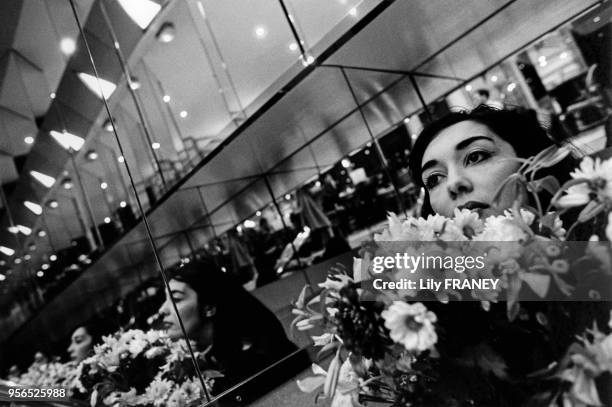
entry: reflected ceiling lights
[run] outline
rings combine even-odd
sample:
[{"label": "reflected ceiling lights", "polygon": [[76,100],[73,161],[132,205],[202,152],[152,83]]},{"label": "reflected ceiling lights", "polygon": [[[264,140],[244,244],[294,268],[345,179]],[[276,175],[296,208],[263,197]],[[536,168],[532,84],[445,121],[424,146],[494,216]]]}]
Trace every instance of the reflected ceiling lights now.
[{"label": "reflected ceiling lights", "polygon": [[53,199],[48,201],[47,201],[46,205],[50,208],[54,209],[58,207],[59,205],[57,200]]},{"label": "reflected ceiling lights", "polygon": [[15,250],[4,246],[0,246],[0,252],[5,255],[7,256],[11,256],[14,255],[15,251]]},{"label": "reflected ceiling lights", "polygon": [[170,22],[164,22],[156,34],[156,36],[157,40],[163,43],[170,43],[175,38],[175,34],[176,32],[174,24]]},{"label": "reflected ceiling lights", "polygon": [[76,48],[76,44],[75,40],[69,37],[65,37],[61,39],[60,44],[60,49],[64,55],[69,56],[73,54],[75,52]]},{"label": "reflected ceiling lights", "polygon": [[146,29],[162,8],[160,5],[150,0],[118,0],[118,2],[131,19],[142,29]]},{"label": "reflected ceiling lights", "polygon": [[260,39],[262,39],[266,37],[267,35],[267,31],[265,27],[261,25],[257,26],[256,26],[254,30],[255,36]]},{"label": "reflected ceiling lights", "polygon": [[104,98],[108,99],[116,89],[116,85],[110,81],[85,73],[81,72],[77,74],[77,75],[81,81],[85,84],[87,88],[95,94],[100,99]]},{"label": "reflected ceiling lights", "polygon": [[112,120],[107,118],[104,122],[102,126],[105,131],[109,132],[113,132],[113,124],[114,120],[112,121],[110,121]]},{"label": "reflected ceiling lights", "polygon": [[51,260],[52,262],[57,260],[57,256],[54,254],[52,254],[49,258],[50,262]]},{"label": "reflected ceiling lights", "polygon": [[130,88],[133,90],[138,90],[141,86],[141,84],[138,78],[134,76],[131,76],[130,79]]},{"label": "reflected ceiling lights", "polygon": [[68,150],[72,149],[72,150],[76,151],[80,150],[83,145],[85,141],[84,139],[80,137],[65,131],[64,132],[60,132],[53,130],[49,133],[64,149]]},{"label": "reflected ceiling lights", "polygon": [[88,150],[86,154],[86,158],[91,161],[93,161],[97,159],[98,157],[98,153],[94,150]]},{"label": "reflected ceiling lights", "polygon": [[54,184],[56,180],[55,178],[40,172],[31,170],[33,171],[30,171],[30,175],[40,183],[47,188],[51,188]]},{"label": "reflected ceiling lights", "polygon": [[181,114],[179,114],[181,118],[186,118],[188,116],[188,112],[184,110],[179,113]]},{"label": "reflected ceiling lights", "polygon": [[68,190],[73,188],[73,183],[71,179],[72,178],[67,177],[62,181],[62,185],[64,188],[64,189]]},{"label": "reflected ceiling lights", "polygon": [[21,225],[14,225],[16,226],[12,226],[8,227],[8,231],[11,233],[16,234],[20,232],[27,236],[29,236],[31,233],[31,229],[25,226]]},{"label": "reflected ceiling lights", "polygon": [[24,142],[27,144],[33,144],[34,142],[34,138],[31,136],[27,136],[24,138]]},{"label": "reflected ceiling lights", "polygon": [[25,207],[35,214],[37,215],[41,215],[42,213],[42,209],[41,205],[38,204],[30,201],[24,201],[23,203]]}]

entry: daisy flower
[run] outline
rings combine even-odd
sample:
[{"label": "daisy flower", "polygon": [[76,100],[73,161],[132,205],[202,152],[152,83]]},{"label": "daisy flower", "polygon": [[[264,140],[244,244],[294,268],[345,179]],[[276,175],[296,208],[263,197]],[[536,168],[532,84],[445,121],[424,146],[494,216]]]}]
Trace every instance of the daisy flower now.
[{"label": "daisy flower", "polygon": [[387,310],[383,311],[381,315],[385,321],[384,326],[390,330],[390,336],[393,341],[402,344],[408,351],[423,351],[432,348],[437,341],[437,335],[433,325],[437,320],[436,315],[430,311],[421,303],[409,304],[402,301],[395,301]]}]

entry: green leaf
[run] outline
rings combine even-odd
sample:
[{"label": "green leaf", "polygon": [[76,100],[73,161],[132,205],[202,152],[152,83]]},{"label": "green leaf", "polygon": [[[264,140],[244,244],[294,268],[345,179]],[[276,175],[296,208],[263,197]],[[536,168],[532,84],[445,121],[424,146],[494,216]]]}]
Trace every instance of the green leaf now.
[{"label": "green leaf", "polygon": [[547,176],[532,182],[531,183],[535,192],[539,192],[543,190],[546,191],[552,195],[554,195],[561,187],[557,179],[551,175]]},{"label": "green leaf", "polygon": [[594,201],[590,201],[583,209],[578,216],[577,222],[582,223],[587,221],[591,219],[596,216],[605,209],[605,204]]}]

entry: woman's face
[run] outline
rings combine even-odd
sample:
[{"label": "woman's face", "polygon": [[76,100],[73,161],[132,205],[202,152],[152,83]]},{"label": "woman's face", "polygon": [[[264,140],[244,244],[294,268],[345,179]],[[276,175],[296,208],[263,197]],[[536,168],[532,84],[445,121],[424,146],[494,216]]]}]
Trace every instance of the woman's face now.
[{"label": "woman's face", "polygon": [[163,327],[166,329],[169,336],[174,339],[178,339],[183,337],[179,322],[171,303],[169,295],[174,299],[179,313],[182,319],[188,337],[194,339],[202,325],[202,321],[198,304],[198,295],[189,285],[181,281],[175,280],[169,281],[170,293],[166,292],[166,299],[158,312],[163,316]]},{"label": "woman's face", "polygon": [[444,129],[434,138],[425,150],[421,164],[423,182],[429,194],[431,206],[436,213],[446,216],[452,216],[455,208],[465,208],[478,211],[482,217],[497,214],[499,210],[511,207],[515,198],[509,189],[505,188],[497,209],[490,208],[494,195],[504,180],[519,168],[516,152],[510,144],[495,134],[485,125],[472,121],[462,121]]},{"label": "woman's face", "polygon": [[93,338],[84,327],[78,327],[73,333],[71,337],[71,343],[68,349],[68,352],[71,359],[76,362],[79,362],[86,358],[93,347]]}]

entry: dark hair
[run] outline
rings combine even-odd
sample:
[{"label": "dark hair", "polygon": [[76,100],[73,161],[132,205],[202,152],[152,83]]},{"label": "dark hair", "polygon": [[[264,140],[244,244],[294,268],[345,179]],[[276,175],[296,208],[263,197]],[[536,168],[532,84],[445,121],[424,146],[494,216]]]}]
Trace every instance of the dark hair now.
[{"label": "dark hair", "polygon": [[[421,170],[423,155],[431,141],[443,130],[455,124],[465,121],[473,121],[484,125],[501,138],[511,144],[519,158],[528,158],[553,145],[561,145],[567,142],[562,136],[554,138],[549,137],[548,133],[539,122],[535,111],[521,108],[509,109],[499,109],[486,105],[480,105],[473,110],[453,112],[440,119],[429,124],[420,134],[414,144],[409,161],[409,167],[414,181],[420,186],[424,187]],[[574,168],[575,160],[569,156],[553,167],[549,169],[537,172],[542,177],[548,175],[554,175],[561,183],[568,179],[570,171]],[[424,214],[432,213],[427,190],[423,207]]]},{"label": "dark hair", "polygon": [[[282,326],[274,314],[252,295],[245,290],[231,275],[222,271],[213,260],[206,258],[190,262],[175,270],[172,279],[186,283],[197,293],[200,312],[203,317],[206,307],[214,306],[217,312],[212,316],[213,330],[213,353],[222,365],[240,375],[252,373],[285,356],[296,348],[287,338]],[[249,362],[239,360],[246,343],[251,346]]]},{"label": "dark hair", "polygon": [[92,346],[98,344],[102,342],[102,337],[110,334],[114,331],[108,322],[104,321],[99,318],[95,318],[85,323],[77,325],[72,332],[73,333],[79,328],[83,328],[86,330],[87,334],[91,336],[92,340]]}]

